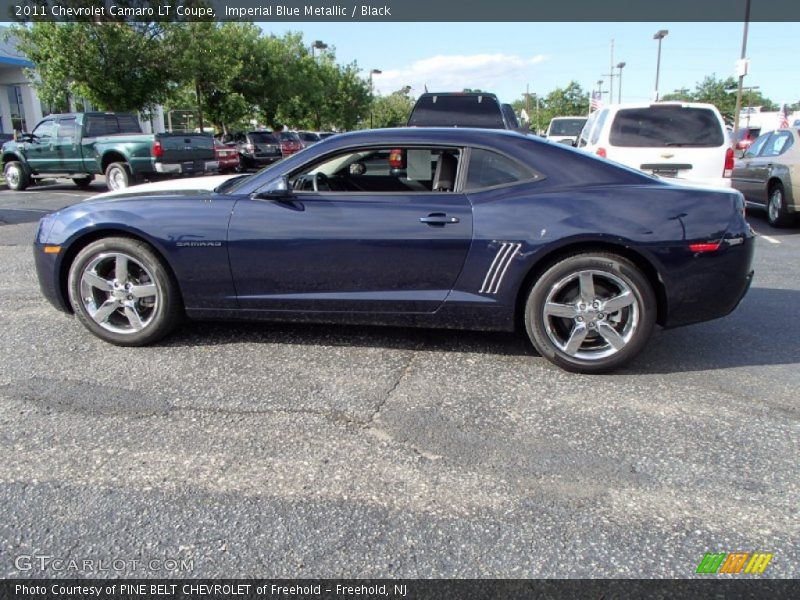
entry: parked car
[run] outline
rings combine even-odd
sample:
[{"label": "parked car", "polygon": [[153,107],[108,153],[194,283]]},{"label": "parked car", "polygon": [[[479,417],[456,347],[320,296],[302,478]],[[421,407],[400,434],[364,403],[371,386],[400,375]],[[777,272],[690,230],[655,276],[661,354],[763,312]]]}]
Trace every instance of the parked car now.
[{"label": "parked car", "polygon": [[192,175],[214,172],[218,169],[212,136],[203,134],[181,133],[143,134],[138,120],[133,114],[91,112],[49,115],[37,124],[31,133],[24,133],[15,141],[7,142],[1,147],[6,181],[11,190],[24,190],[37,179],[68,178],[80,187],[88,187],[96,174],[105,174],[109,189],[123,189],[143,179],[153,179],[161,176]]},{"label": "parked car", "polygon": [[736,161],[732,175],[732,186],[744,194],[747,201],[757,206],[766,208],[769,223],[776,227],[786,227],[795,222],[797,214],[800,210],[800,138],[797,127],[767,132],[758,137],[744,152],[742,157]]},{"label": "parked car", "polygon": [[319,133],[315,132],[307,131],[298,131],[297,133],[304,147],[306,147],[322,140],[322,138]]},{"label": "parked car", "polygon": [[735,150],[746,150],[761,133],[761,127],[746,127],[739,128],[738,138],[735,145]]},{"label": "parked car", "polygon": [[281,142],[277,135],[268,131],[251,131],[246,133],[242,132],[234,134],[233,138],[237,148],[240,158],[240,163],[242,168],[259,168],[281,159],[283,156],[281,149]]},{"label": "parked car", "polygon": [[586,123],[588,117],[573,117],[568,116],[564,117],[556,117],[551,120],[545,133],[545,137],[554,142],[563,143],[574,145],[583,127]]},{"label": "parked car", "polygon": [[630,104],[614,105],[598,110],[590,115],[578,138],[577,147],[597,155],[655,175],[686,180],[705,185],[729,187],[734,154],[729,142],[724,122],[718,110],[712,104],[665,102],[650,104]]},{"label": "parked car", "polygon": [[333,136],[338,134],[335,132],[317,132],[321,139],[326,139]]},{"label": "parked car", "polygon": [[408,119],[408,127],[471,127],[509,130],[527,132],[521,128],[511,105],[502,105],[495,94],[480,92],[464,92],[462,93],[424,93],[418,99]]},{"label": "parked car", "polygon": [[240,167],[240,159],[238,149],[234,143],[224,144],[220,140],[215,140],[215,155],[218,162],[220,174],[235,171]]},{"label": "parked car", "polygon": [[[73,313],[93,335],[123,347],[153,343],[175,329],[184,314],[192,318],[257,318],[511,331],[522,325],[536,349],[549,360],[571,371],[597,373],[620,367],[641,352],[656,323],[670,327],[722,317],[735,309],[751,283],[754,234],[744,218],[744,199],[738,191],[674,185],[567,147],[511,132],[454,128],[397,128],[347,133],[312,147],[254,175],[224,182],[211,193],[144,193],[89,200],[43,217],[36,235],[34,254],[41,290],[55,307]],[[391,174],[401,164],[403,174]]]},{"label": "parked car", "polygon": [[282,131],[276,134],[280,141],[280,147],[282,156],[289,156],[301,150],[305,147],[297,132],[289,131]]}]

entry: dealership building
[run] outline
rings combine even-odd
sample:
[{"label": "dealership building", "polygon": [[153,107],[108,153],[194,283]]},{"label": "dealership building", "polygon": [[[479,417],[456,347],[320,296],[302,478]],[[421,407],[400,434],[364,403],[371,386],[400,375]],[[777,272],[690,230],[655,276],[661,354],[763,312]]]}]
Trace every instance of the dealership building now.
[{"label": "dealership building", "polygon": [[33,64],[18,52],[12,39],[6,40],[5,35],[7,31],[7,27],[0,27],[0,131],[7,136],[15,131],[30,131],[43,116],[42,106],[35,89],[25,73],[25,69],[32,68]]}]

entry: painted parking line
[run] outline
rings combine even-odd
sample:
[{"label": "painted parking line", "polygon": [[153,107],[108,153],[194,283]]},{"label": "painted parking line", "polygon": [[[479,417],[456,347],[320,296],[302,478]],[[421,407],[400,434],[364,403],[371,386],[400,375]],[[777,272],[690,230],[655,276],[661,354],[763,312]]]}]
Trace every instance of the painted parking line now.
[{"label": "painted parking line", "polygon": [[773,244],[781,244],[780,240],[774,238],[766,235],[760,234],[760,237],[769,242]]}]

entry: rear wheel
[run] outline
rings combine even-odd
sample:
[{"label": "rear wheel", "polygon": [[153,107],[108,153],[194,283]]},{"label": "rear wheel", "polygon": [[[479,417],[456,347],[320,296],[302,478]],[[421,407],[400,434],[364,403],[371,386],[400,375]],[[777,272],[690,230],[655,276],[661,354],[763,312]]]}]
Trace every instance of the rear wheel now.
[{"label": "rear wheel", "polygon": [[16,191],[23,191],[30,185],[31,181],[29,176],[19,161],[10,161],[5,164],[4,171],[4,175],[9,189]]},{"label": "rear wheel", "polygon": [[73,183],[78,187],[82,189],[87,189],[91,184],[94,179],[94,176],[90,175],[89,176],[72,178]]},{"label": "rear wheel", "polygon": [[603,373],[618,368],[636,356],[644,346],[652,333],[656,316],[656,299],[648,280],[634,264],[622,257],[612,254],[589,253],[570,256],[551,266],[534,284],[528,297],[525,310],[525,322],[527,333],[538,352],[553,363],[569,371],[583,373]]},{"label": "rear wheel", "polygon": [[786,207],[784,189],[780,182],[774,182],[770,188],[767,209],[768,222],[774,227],[779,228],[786,227],[791,224],[792,217],[788,212]]},{"label": "rear wheel", "polygon": [[183,311],[179,289],[171,274],[150,246],[142,242],[126,238],[105,238],[90,244],[77,255],[70,268],[68,285],[70,301],[76,315],[85,327],[96,336],[113,344],[125,346],[139,346],[152,343],[165,336],[180,323]]},{"label": "rear wheel", "polygon": [[122,190],[134,184],[134,179],[127,164],[123,162],[116,162],[108,165],[105,172],[108,190],[115,191]]}]

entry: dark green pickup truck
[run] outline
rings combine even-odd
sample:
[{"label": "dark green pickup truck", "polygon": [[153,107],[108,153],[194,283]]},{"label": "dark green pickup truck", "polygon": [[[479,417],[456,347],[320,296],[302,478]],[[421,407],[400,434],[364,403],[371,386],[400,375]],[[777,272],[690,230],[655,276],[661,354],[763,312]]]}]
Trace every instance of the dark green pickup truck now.
[{"label": "dark green pickup truck", "polygon": [[80,187],[88,186],[96,174],[105,174],[109,190],[125,188],[142,180],[175,175],[196,175],[218,170],[213,139],[210,135],[175,133],[143,134],[138,120],[133,114],[90,112],[49,115],[37,124],[31,133],[21,134],[16,141],[5,142],[2,147],[2,158],[6,182],[11,190],[23,190],[37,179],[70,178]]}]

